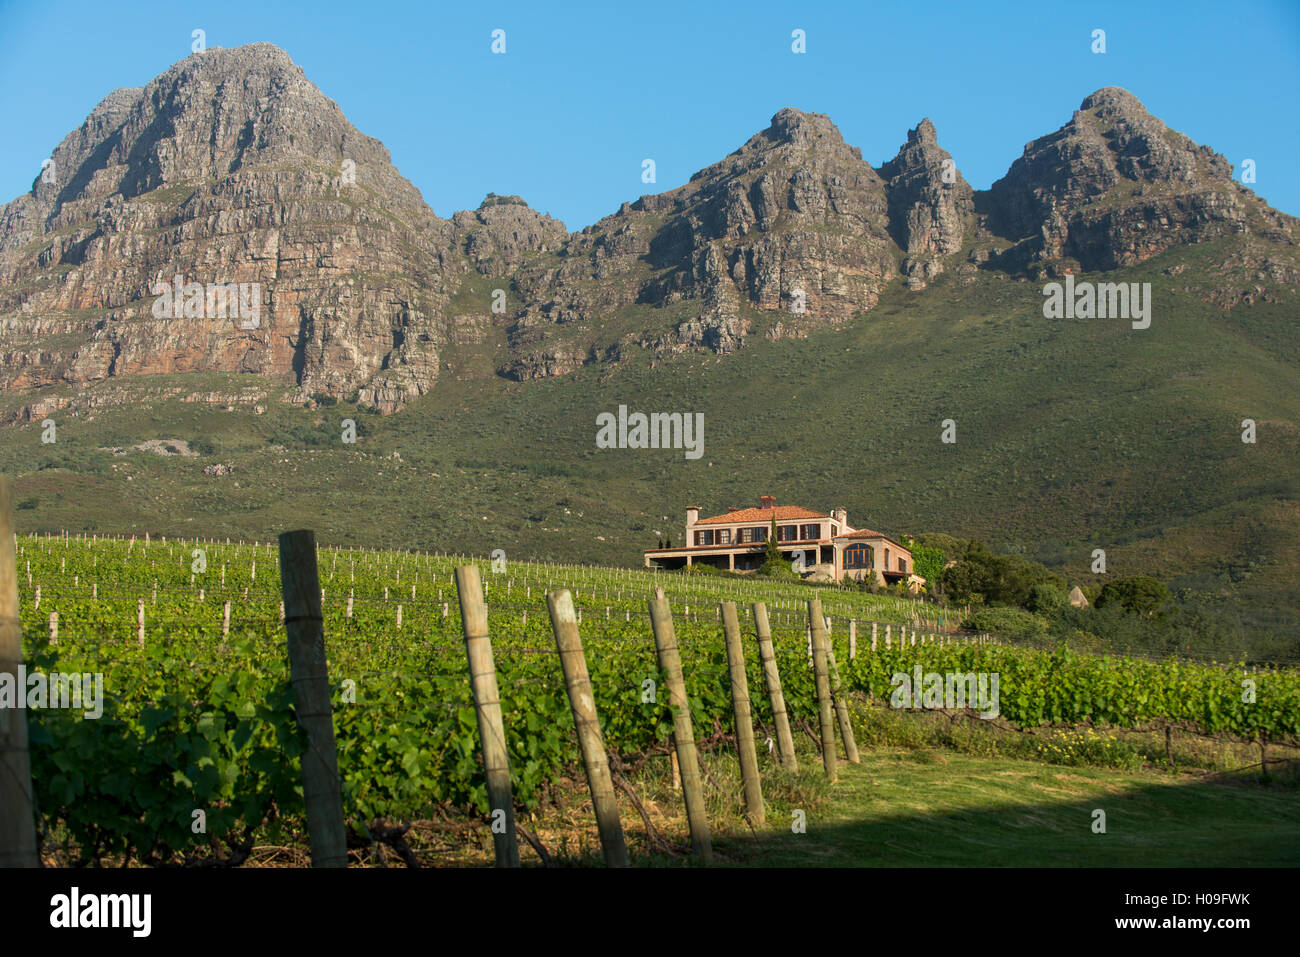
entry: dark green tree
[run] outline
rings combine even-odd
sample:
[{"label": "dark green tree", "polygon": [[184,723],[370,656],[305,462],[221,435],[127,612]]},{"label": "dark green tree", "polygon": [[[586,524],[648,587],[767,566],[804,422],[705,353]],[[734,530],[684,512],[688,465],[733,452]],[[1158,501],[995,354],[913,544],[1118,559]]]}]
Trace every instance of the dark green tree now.
[{"label": "dark green tree", "polygon": [[1146,575],[1111,580],[1103,586],[1096,600],[1096,607],[1100,609],[1116,603],[1128,613],[1157,619],[1165,617],[1172,596],[1167,586],[1155,578]]},{"label": "dark green tree", "polygon": [[1029,607],[1034,587],[1041,584],[1047,584],[1064,592],[1066,581],[1042,565],[1018,555],[995,554],[976,541],[971,541],[957,563],[943,572],[941,579],[944,591],[950,599],[958,603],[968,602]]}]

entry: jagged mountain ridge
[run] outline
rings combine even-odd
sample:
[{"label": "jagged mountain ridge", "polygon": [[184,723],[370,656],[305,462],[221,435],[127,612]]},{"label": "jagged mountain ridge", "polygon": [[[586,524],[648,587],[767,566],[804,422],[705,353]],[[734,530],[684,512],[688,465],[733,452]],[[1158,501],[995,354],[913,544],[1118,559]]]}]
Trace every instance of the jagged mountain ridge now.
[{"label": "jagged mountain ridge", "polygon": [[1294,245],[1296,220],[1267,206],[1233,179],[1232,163],[1208,147],[1198,145],[1149,114],[1135,96],[1121,89],[1108,87],[1089,96],[1062,129],[1027,144],[1024,153],[990,189],[993,229],[1019,241],[1007,258],[1017,263],[1071,258],[1086,269],[1109,269],[1140,262],[1174,246],[1250,232],[1281,244]]},{"label": "jagged mountain ridge", "polygon": [[[617,362],[630,349],[736,351],[749,336],[792,337],[869,312],[886,284],[900,280],[918,292],[945,270],[973,279],[981,269],[1038,277],[1131,264],[1180,244],[1246,232],[1294,249],[1296,220],[1273,210],[1235,181],[1228,161],[1164,126],[1126,92],[1110,87],[1089,96],[1065,127],[1032,143],[990,191],[973,192],[928,119],[918,123],[893,159],[874,169],[824,115],[782,108],[769,127],[677,189],[641,198],[576,234],[513,197],[490,197],[475,211],[439,218],[394,167],[383,144],[357,131],[284,52],[268,43],[194,54],[140,89],[113,92],[52,153],[54,176],[0,210],[0,389],[22,392],[131,374],[209,369],[253,372],[284,383],[304,402],[313,394],[349,397],[389,412],[435,387],[446,345],[502,335],[508,347],[497,372],[516,379],[561,375],[589,362]],[[178,275],[199,283],[256,282],[261,292],[259,325],[251,330],[225,317],[156,318],[154,286]],[[1295,283],[1294,256],[1270,265],[1275,279]],[[507,290],[503,312],[481,291]]]}]

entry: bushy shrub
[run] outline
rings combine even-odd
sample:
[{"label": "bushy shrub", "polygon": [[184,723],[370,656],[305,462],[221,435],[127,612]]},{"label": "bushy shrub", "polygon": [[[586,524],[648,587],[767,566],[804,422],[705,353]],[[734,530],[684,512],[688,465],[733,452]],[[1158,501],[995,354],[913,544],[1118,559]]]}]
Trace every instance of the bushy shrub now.
[{"label": "bushy shrub", "polygon": [[994,554],[978,542],[971,542],[965,553],[955,564],[944,571],[941,580],[944,593],[955,603],[964,604],[981,600],[988,604],[1003,604],[1027,607],[1034,585],[1048,584],[1065,591],[1065,580],[1042,565],[1018,555]]},{"label": "bushy shrub", "polygon": [[989,606],[975,609],[962,621],[962,626],[967,629],[1013,639],[1040,639],[1048,636],[1048,622],[1040,616],[1016,607],[1004,606]]},{"label": "bushy shrub", "polygon": [[1036,740],[1039,759],[1054,764],[1070,766],[1094,766],[1118,768],[1126,770],[1138,770],[1143,764],[1143,755],[1130,744],[1090,728],[1084,728],[1079,730],[1066,729],[1049,731],[1045,736]]},{"label": "bushy shrub", "polygon": [[717,576],[732,576],[734,573],[728,570],[719,568],[709,564],[702,562],[683,567],[682,571],[691,574]]},{"label": "bushy shrub", "polygon": [[791,567],[790,561],[781,559],[767,561],[759,568],[759,574],[769,578],[789,580],[797,580],[801,578]]},{"label": "bushy shrub", "polygon": [[1135,576],[1110,581],[1103,586],[1095,604],[1099,609],[1111,604],[1117,604],[1129,613],[1155,618],[1163,617],[1172,598],[1169,588],[1157,579],[1147,576]]},{"label": "bushy shrub", "polygon": [[1031,590],[1027,606],[1030,611],[1046,617],[1053,617],[1069,605],[1068,594],[1053,583],[1041,583],[1034,586]]}]

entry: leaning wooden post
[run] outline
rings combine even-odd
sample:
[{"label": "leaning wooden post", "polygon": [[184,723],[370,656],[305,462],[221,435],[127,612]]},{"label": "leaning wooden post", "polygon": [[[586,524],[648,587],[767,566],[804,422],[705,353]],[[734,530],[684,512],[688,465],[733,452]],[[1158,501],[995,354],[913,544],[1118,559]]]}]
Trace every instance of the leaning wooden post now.
[{"label": "leaning wooden post", "polygon": [[746,815],[751,825],[757,827],[766,823],[761,786],[755,748],[746,671],[740,630],[734,601],[721,602],[721,613],[723,621],[736,731],[737,747],[746,807]]},{"label": "leaning wooden post", "polygon": [[825,634],[820,599],[814,598],[808,602],[809,628],[812,636],[815,685],[819,709],[819,726],[825,772],[832,783],[837,779],[837,762],[829,684]]},{"label": "leaning wooden post", "polygon": [[[0,868],[41,866],[36,844],[34,803],[25,708],[0,707]],[[10,487],[6,478],[0,476],[0,674],[8,676],[10,685],[19,694],[26,694],[26,688],[18,680],[19,668],[23,665],[15,542],[12,520]]]},{"label": "leaning wooden post", "polygon": [[799,769],[796,756],[777,664],[775,658],[767,610],[764,602],[757,602],[752,606],[764,678],[773,714],[781,765],[793,773]]},{"label": "leaning wooden post", "polygon": [[346,841],[325,649],[314,532],[300,529],[279,535],[280,568],[291,682],[296,694],[296,716],[309,741],[301,760],[304,800],[313,867],[347,867]]},{"label": "leaning wooden post", "polygon": [[847,705],[840,690],[841,684],[832,645],[828,640],[826,648],[830,673],[832,698],[847,758],[850,763],[859,765],[860,759]]},{"label": "leaning wooden post", "polygon": [[619,817],[618,806],[608,765],[608,760],[595,706],[593,693],[570,591],[547,593],[547,603],[571,709],[578,737],[606,865],[610,867],[628,867],[628,859],[624,834]]},{"label": "leaning wooden post", "polygon": [[669,604],[666,598],[658,597],[648,602],[659,667],[666,673],[674,724],[674,749],[678,759],[687,814],[693,849],[708,861],[712,858],[711,838],[706,816],[696,748],[688,702]]},{"label": "leaning wooden post", "polygon": [[477,565],[462,565],[455,569],[467,656],[482,748],[497,867],[520,867],[515,827],[508,758],[493,655],[487,625],[487,612]]}]

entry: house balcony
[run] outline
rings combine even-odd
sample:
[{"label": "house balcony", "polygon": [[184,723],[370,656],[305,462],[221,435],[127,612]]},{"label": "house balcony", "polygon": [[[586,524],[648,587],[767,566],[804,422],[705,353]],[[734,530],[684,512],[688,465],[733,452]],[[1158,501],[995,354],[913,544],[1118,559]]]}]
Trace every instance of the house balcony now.
[{"label": "house balcony", "polygon": [[[703,545],[648,549],[644,551],[645,567],[659,567],[667,569],[678,569],[696,564],[704,564],[730,571],[755,571],[766,561],[767,542],[749,542],[720,545]],[[806,566],[834,563],[833,548],[829,539],[817,540],[790,540],[777,542],[782,554],[788,560],[794,561],[794,552],[803,551]]]}]

